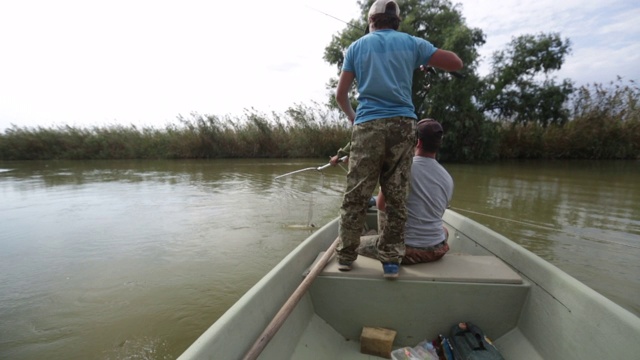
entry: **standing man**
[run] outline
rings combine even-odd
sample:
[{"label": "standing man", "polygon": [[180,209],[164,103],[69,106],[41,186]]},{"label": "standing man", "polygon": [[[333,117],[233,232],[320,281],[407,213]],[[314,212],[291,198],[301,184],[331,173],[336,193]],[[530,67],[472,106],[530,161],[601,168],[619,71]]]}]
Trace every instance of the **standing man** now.
[{"label": "standing man", "polygon": [[[398,277],[399,265],[405,251],[404,240],[404,227],[406,219],[406,201],[411,163],[411,150],[415,143],[416,117],[411,99],[413,71],[424,64],[448,71],[459,71],[464,64],[455,53],[437,48],[425,40],[397,31],[400,23],[399,6],[393,0],[376,0],[369,11],[369,33],[352,44],[347,50],[336,93],[337,103],[354,125],[352,133],[347,185],[340,211],[340,242],[336,250],[340,271],[350,271],[356,258],[368,202],[378,182],[385,197],[388,222],[380,237],[378,244],[378,259],[382,262],[384,277],[394,278]],[[358,82],[359,104],[356,113],[351,107],[348,94],[354,79]]]},{"label": "standing man", "polygon": [[[417,142],[411,168],[410,190],[407,200],[407,220],[405,224],[405,253],[401,264],[406,265],[436,261],[443,257],[449,250],[448,239],[448,231],[444,226],[442,218],[452,198],[454,187],[453,179],[443,166],[436,159],[436,155],[441,146],[443,137],[443,129],[440,123],[431,119],[424,119],[417,123]],[[377,251],[378,236],[366,236],[361,239],[361,245],[357,250],[358,254],[374,258],[378,257]],[[380,192],[377,199],[379,230],[385,227],[385,200],[384,193]]]}]

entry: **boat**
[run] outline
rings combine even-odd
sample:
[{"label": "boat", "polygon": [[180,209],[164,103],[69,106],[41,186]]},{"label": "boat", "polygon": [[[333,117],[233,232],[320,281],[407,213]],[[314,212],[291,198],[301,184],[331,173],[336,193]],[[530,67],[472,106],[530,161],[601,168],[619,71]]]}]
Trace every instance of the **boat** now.
[{"label": "boat", "polygon": [[[440,335],[448,336],[452,325],[467,321],[478,325],[506,359],[640,359],[640,318],[504,236],[452,210],[447,210],[443,218],[449,233],[450,252],[437,262],[400,267],[399,279],[390,280],[382,278],[382,267],[378,261],[359,256],[350,272],[340,272],[333,254],[338,232],[338,219],[333,220],[313,233],[258,282],[209,328],[180,356],[179,360],[198,359],[375,359],[379,357],[361,353],[361,338],[364,327],[394,330],[393,349],[415,345],[425,339],[435,339]],[[376,229],[376,213],[370,209],[366,221],[369,228]]]}]

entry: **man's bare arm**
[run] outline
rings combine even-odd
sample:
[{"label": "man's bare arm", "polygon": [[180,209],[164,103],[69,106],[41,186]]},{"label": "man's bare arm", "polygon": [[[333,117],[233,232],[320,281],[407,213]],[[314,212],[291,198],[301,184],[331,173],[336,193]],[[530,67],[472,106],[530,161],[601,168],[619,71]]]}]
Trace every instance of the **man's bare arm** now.
[{"label": "man's bare arm", "polygon": [[353,109],[349,100],[349,91],[353,82],[355,78],[355,73],[347,71],[342,71],[339,80],[336,92],[336,100],[340,108],[347,116],[350,122],[353,123],[356,115]]},{"label": "man's bare arm", "polygon": [[438,49],[432,56],[428,63],[429,66],[435,67],[449,72],[457,71],[463,68],[463,63],[461,59],[453,52],[446,50]]}]

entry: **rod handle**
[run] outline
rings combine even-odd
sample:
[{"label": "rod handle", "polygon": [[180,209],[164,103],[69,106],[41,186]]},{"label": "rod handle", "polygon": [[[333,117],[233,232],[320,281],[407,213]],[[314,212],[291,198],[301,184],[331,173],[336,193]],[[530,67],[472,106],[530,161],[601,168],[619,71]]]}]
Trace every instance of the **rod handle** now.
[{"label": "rod handle", "polygon": [[[318,171],[321,171],[331,166],[331,163],[328,163],[324,165],[317,168]],[[348,158],[348,155],[346,155],[338,159],[338,163],[343,162]]]}]

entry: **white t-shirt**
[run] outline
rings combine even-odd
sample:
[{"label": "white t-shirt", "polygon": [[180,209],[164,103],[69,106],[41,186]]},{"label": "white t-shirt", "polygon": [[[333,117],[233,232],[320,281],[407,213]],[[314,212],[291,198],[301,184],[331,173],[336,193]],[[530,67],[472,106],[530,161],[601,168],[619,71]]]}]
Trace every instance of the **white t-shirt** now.
[{"label": "white t-shirt", "polygon": [[407,202],[407,219],[405,227],[405,244],[414,247],[430,247],[438,244],[445,240],[445,233],[443,229],[442,217],[452,197],[454,186],[452,177],[435,159],[419,156],[414,156],[411,171],[411,186]]}]

